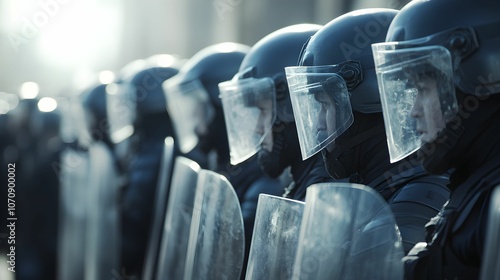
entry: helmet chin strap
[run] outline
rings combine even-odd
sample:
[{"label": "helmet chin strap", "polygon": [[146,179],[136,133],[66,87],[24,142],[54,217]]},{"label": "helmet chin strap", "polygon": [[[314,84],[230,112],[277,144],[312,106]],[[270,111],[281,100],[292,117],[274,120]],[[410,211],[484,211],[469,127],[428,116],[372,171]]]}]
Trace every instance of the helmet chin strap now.
[{"label": "helmet chin strap", "polygon": [[336,179],[343,179],[351,176],[354,182],[360,183],[362,178],[359,178],[358,169],[360,159],[359,150],[359,145],[377,135],[381,133],[381,131],[385,133],[383,129],[383,125],[378,125],[352,137],[335,141],[331,152],[329,152],[325,149],[322,150],[322,154],[326,169],[330,176]]}]

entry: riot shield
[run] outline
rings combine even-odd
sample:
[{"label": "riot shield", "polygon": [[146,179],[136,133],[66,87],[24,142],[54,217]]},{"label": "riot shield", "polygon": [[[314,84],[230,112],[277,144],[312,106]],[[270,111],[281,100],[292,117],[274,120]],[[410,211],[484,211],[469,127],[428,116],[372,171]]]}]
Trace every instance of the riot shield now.
[{"label": "riot shield", "polygon": [[110,149],[102,142],[95,142],[89,147],[90,163],[90,180],[87,186],[88,192],[87,209],[88,217],[86,231],[85,272],[85,279],[91,280],[98,279],[108,279],[113,275],[112,272],[120,270],[119,254],[120,243],[119,210],[119,190],[120,186],[119,175]]},{"label": "riot shield", "polygon": [[328,279],[403,279],[403,265],[401,259],[404,254],[400,235],[396,225],[394,216],[389,207],[382,197],[372,189],[363,185],[334,182],[315,184],[307,189],[304,212],[301,226],[301,230],[292,279],[313,279],[317,280]]},{"label": "riot shield", "polygon": [[224,176],[209,170],[201,170],[198,179],[189,239],[188,249],[186,257],[184,280],[212,279],[217,280],[232,280],[239,279],[243,265],[245,244],[242,213],[236,193],[232,186]]},{"label": "riot shield", "polygon": [[300,224],[302,219],[304,207],[304,202],[284,198],[260,193],[257,208],[254,228],[245,279],[291,279],[300,231]]},{"label": "riot shield", "polygon": [[87,218],[87,188],[90,176],[90,161],[88,151],[80,151],[69,148],[61,153],[60,185],[59,210],[58,264],[57,279],[67,279],[84,280],[84,260],[86,248],[85,238]]},{"label": "riot shield", "polygon": [[163,225],[165,218],[166,205],[168,198],[174,158],[174,139],[171,137],[167,137],[164,142],[162,158],[156,190],[156,195],[153,218],[152,227],[145,259],[142,279],[153,279],[153,276],[156,269],[159,252],[159,247]]},{"label": "riot shield", "polygon": [[170,192],[167,205],[159,254],[159,259],[156,272],[156,279],[183,279],[186,253],[187,251],[191,219],[193,211],[196,186],[198,175],[200,168],[197,163],[184,157],[176,157],[172,178]]},{"label": "riot shield", "polygon": [[500,244],[500,186],[497,186],[493,193],[490,206],[488,222],[488,226],[486,236],[485,250],[482,257],[481,276],[480,274],[481,280],[500,279],[500,250],[499,252]]}]

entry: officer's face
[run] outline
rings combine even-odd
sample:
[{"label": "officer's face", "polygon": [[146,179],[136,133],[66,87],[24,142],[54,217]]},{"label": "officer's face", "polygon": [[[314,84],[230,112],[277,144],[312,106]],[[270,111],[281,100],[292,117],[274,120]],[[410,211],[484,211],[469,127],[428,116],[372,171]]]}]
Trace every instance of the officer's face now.
[{"label": "officer's face", "polygon": [[[335,115],[336,109],[333,100],[329,94],[323,91],[315,94],[315,98],[318,103],[320,103],[321,107],[318,117],[317,135],[318,143],[320,143],[324,141],[335,132],[335,123],[336,119]],[[330,151],[332,145],[327,146],[328,151]]]},{"label": "officer's face", "polygon": [[[256,130],[256,134],[261,138],[266,132],[270,130],[272,124],[273,108],[273,103],[271,99],[260,100],[256,107],[259,109],[259,114],[257,122]],[[263,140],[261,148],[268,151],[272,151],[273,143],[272,133],[270,131]]]},{"label": "officer's face", "polygon": [[425,143],[429,143],[433,141],[437,138],[437,134],[443,129],[445,128],[445,122],[441,108],[437,89],[436,80],[429,78],[422,80],[416,84],[417,93],[413,107],[411,111],[411,117],[416,119],[417,132],[420,134],[420,139]]}]

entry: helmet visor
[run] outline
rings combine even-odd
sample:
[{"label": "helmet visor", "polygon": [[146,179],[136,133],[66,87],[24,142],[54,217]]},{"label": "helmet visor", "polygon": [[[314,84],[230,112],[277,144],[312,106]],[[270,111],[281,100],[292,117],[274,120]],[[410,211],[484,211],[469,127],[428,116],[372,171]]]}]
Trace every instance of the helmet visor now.
[{"label": "helmet visor", "polygon": [[114,144],[120,143],[129,138],[134,132],[134,128],[133,124],[136,117],[135,87],[128,83],[111,83],[106,86],[106,106],[109,123],[110,138]]},{"label": "helmet visor", "polygon": [[168,112],[174,124],[176,135],[179,140],[180,151],[183,153],[189,153],[197,144],[199,139],[197,135],[204,135],[208,133],[208,127],[214,117],[214,109],[209,99],[209,95],[200,81],[196,79],[188,82],[181,82],[177,76],[166,81],[163,86],[165,91],[167,107]]},{"label": "helmet visor", "polygon": [[219,84],[220,96],[222,103],[225,119],[230,151],[230,156],[231,164],[235,165],[244,161],[254,155],[260,150],[262,142],[270,134],[272,126],[276,117],[276,101],[275,86],[272,78],[248,78],[240,80],[236,78]]},{"label": "helmet visor", "polygon": [[299,139],[302,157],[304,161],[330,144],[348,128],[353,122],[353,115],[349,95],[346,84],[343,78],[335,72],[338,67],[333,66],[313,66],[285,67],[287,77],[291,101]]},{"label": "helmet visor", "polygon": [[430,46],[405,48],[405,43],[391,43],[372,44],[385,125],[390,158],[390,162],[396,162],[415,152],[424,144],[435,140],[439,132],[445,128],[446,124],[456,113],[458,109],[455,93],[451,55],[447,49],[441,46]]}]

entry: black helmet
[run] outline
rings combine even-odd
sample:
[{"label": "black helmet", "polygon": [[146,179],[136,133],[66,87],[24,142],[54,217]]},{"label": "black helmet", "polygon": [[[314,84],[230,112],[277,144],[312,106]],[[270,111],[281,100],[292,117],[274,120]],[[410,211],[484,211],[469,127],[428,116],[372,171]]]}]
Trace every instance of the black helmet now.
[{"label": "black helmet", "polygon": [[[242,61],[238,72],[232,80],[219,84],[224,110],[231,154],[231,163],[236,164],[248,159],[260,150],[259,157],[264,172],[272,177],[278,176],[290,163],[281,155],[295,156],[299,153],[297,137],[284,67],[296,65],[298,57],[302,48],[309,38],[320,29],[322,25],[310,24],[298,24],[279,29],[265,36],[256,43]],[[285,138],[277,133],[286,134],[290,145],[282,143],[277,144],[275,140]],[[272,162],[263,158],[271,156],[271,150],[274,155],[273,165],[280,164],[271,168],[264,162]],[[296,148],[296,153],[289,150],[292,146]],[[270,111],[266,110],[264,103],[268,104]],[[286,133],[287,126],[292,133]],[[267,141],[265,139],[274,141],[272,145]],[[263,114],[267,114],[267,118],[262,118]],[[272,138],[268,137],[274,131]]]},{"label": "black helmet", "polygon": [[293,114],[291,106],[284,68],[288,66],[295,66],[301,50],[310,37],[316,33],[322,26],[315,24],[298,24],[279,29],[267,35],[256,43],[245,57],[240,66],[238,75],[247,78],[263,78],[267,77],[272,78],[275,84],[277,101],[276,106],[277,118],[281,121],[288,122],[293,121]]},{"label": "black helmet", "polygon": [[[397,13],[395,9],[363,9],[347,13],[332,20],[319,30],[309,41],[302,51],[299,61],[299,66],[285,68],[296,121],[303,159],[308,158],[328,146],[330,151],[332,147],[331,143],[356,123],[362,122],[353,118],[353,111],[365,114],[381,113],[381,106],[371,47],[372,43],[383,42],[391,21]],[[351,140],[351,146],[342,150],[350,149],[354,146],[360,144],[364,139]],[[336,146],[340,141],[335,141]]]},{"label": "black helmet", "polygon": [[372,43],[385,41],[386,33],[392,20],[398,11],[391,9],[364,9],[350,12],[336,18],[328,23],[311,38],[300,57],[299,66],[314,66],[346,64],[340,68],[340,73],[347,85],[353,110],[363,113],[370,113],[381,112],[380,100],[371,47]]},{"label": "black helmet", "polygon": [[[188,153],[197,145],[202,137],[205,141],[203,150],[210,150],[215,145],[227,146],[227,138],[225,134],[225,127],[219,95],[218,83],[229,79],[237,72],[243,58],[251,47],[242,44],[226,42],[209,46],[201,50],[194,55],[185,63],[176,76],[164,83],[164,89],[167,99],[167,109],[174,123],[176,134],[179,139],[181,152]],[[207,137],[215,137],[220,139],[207,139]]]},{"label": "black helmet", "polygon": [[156,55],[146,60],[147,66],[131,77],[128,83],[134,87],[134,96],[136,104],[136,110],[138,115],[156,113],[165,111],[165,97],[162,86],[163,82],[177,74],[181,66],[181,63],[179,59],[170,55]]},{"label": "black helmet", "polygon": [[217,106],[221,106],[219,95],[218,83],[228,80],[237,72],[242,61],[251,47],[241,44],[229,42],[225,42],[209,46],[201,50],[191,57],[181,69],[175,80],[176,84],[183,84],[197,80],[201,83],[207,92],[213,105]]},{"label": "black helmet", "polygon": [[500,2],[492,0],[469,1],[465,0],[415,0],[406,5],[393,20],[387,34],[386,42],[372,45],[381,97],[385,105],[384,112],[391,161],[397,161],[418,150],[424,166],[431,173],[442,173],[459,160],[455,157],[464,152],[459,146],[471,146],[480,133],[479,124],[485,127],[497,110],[495,103],[495,94],[500,93]]},{"label": "black helmet", "polygon": [[500,15],[500,2],[493,0],[470,1],[466,0],[422,1],[412,1],[402,9],[392,22],[388,31],[386,41],[390,42],[415,40],[412,47],[440,45],[446,48],[451,54],[453,62],[454,77],[456,87],[466,94],[485,95],[500,93]]},{"label": "black helmet", "polygon": [[[112,139],[114,143],[118,143],[122,141],[133,133],[134,129],[142,126],[147,123],[150,117],[154,120],[160,115],[166,115],[169,122],[165,106],[165,98],[162,86],[163,82],[177,74],[182,64],[181,60],[175,56],[167,54],[158,54],[146,59],[136,60],[132,61],[122,68],[118,76],[117,82],[106,86],[107,100],[107,115],[109,119]],[[128,133],[124,133],[127,127],[131,128]]]}]

